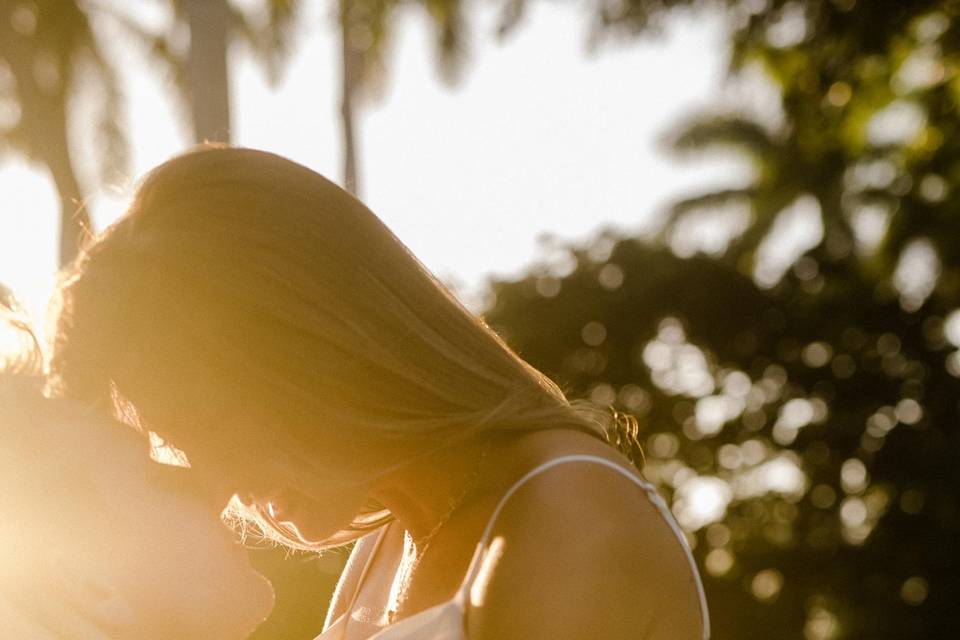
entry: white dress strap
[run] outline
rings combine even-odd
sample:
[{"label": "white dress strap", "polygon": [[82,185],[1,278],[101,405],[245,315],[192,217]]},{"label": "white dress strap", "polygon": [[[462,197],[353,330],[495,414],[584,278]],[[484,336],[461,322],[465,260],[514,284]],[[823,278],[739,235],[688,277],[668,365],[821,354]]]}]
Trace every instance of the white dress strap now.
[{"label": "white dress strap", "polygon": [[336,618],[326,620],[323,632],[313,640],[339,640],[345,636],[346,627],[355,608],[359,597],[367,582],[367,577],[375,557],[380,550],[389,524],[379,527],[376,531],[366,535],[374,537],[371,547],[366,550],[366,555],[355,585],[343,610]]},{"label": "white dress strap", "polygon": [[703,640],[709,640],[710,634],[709,614],[703,585],[697,566],[686,538],[663,499],[652,484],[638,477],[621,466],[603,457],[585,454],[575,454],[557,457],[542,464],[529,471],[510,487],[499,501],[490,518],[479,541],[465,578],[455,598],[465,607],[468,592],[476,578],[496,521],[508,500],[527,482],[534,477],[558,465],[574,462],[591,462],[605,466],[623,475],[645,491],[651,501],[671,528],[683,548],[695,580],[699,601],[703,625]]}]

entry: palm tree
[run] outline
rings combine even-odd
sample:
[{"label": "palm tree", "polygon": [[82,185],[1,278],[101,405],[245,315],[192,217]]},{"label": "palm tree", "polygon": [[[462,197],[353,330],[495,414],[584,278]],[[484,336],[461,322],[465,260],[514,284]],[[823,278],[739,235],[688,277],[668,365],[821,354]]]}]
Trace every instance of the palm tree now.
[{"label": "palm tree", "polygon": [[[134,16],[112,9],[109,14],[124,29],[148,47],[151,56],[162,64],[170,73],[185,114],[191,123],[195,142],[212,141],[229,142],[231,137],[231,122],[229,96],[228,48],[232,39],[245,42],[264,66],[270,81],[275,83],[279,78],[281,65],[289,51],[289,28],[295,19],[300,0],[263,0],[259,8],[264,14],[265,20],[258,20],[224,0],[171,0],[174,17],[173,29],[161,32],[154,32],[140,24]],[[190,45],[184,49],[174,44],[174,31],[184,25],[190,34]]]},{"label": "palm tree", "polygon": [[341,92],[340,109],[342,132],[343,156],[343,184],[345,189],[355,194],[359,194],[356,161],[356,136],[354,126],[355,101],[363,80],[363,70],[365,49],[359,46],[358,37],[351,37],[351,28],[359,21],[356,15],[359,4],[350,0],[339,0],[338,12],[341,46]]},{"label": "palm tree", "polygon": [[189,95],[195,141],[211,140],[230,141],[230,120],[227,54],[229,25],[231,10],[226,0],[181,0],[175,4],[189,26],[190,38],[189,52],[185,60],[187,85],[186,90]]},{"label": "palm tree", "polygon": [[[950,297],[960,291],[960,271],[953,267],[960,251],[950,240],[960,227],[952,213],[957,200],[947,181],[960,148],[955,139],[957,130],[951,72],[936,73],[938,68],[949,69],[960,47],[953,28],[936,27],[945,18],[942,2],[890,3],[826,3],[813,0],[793,3],[775,0],[766,12],[743,14],[731,37],[730,78],[741,79],[757,69],[778,97],[779,124],[773,125],[736,108],[690,118],[669,141],[674,149],[687,152],[714,148],[744,152],[755,169],[755,181],[744,188],[720,189],[680,200],[672,206],[666,231],[686,215],[736,202],[748,205],[753,217],[745,232],[728,246],[727,257],[748,268],[781,212],[800,195],[812,195],[819,205],[823,237],[809,254],[822,268],[864,270],[878,278],[890,277],[907,247],[918,238],[928,238],[942,257],[945,271],[955,272],[936,283]],[[888,216],[878,247],[857,256],[854,225],[860,212],[871,208]],[[911,77],[910,61],[929,64],[932,75]],[[897,117],[883,120],[884,112],[901,107]]]},{"label": "palm tree", "polygon": [[[301,0],[264,0],[260,8],[266,15],[266,20],[256,21],[224,0],[171,0],[177,25],[187,25],[191,35],[191,46],[185,51],[177,50],[170,32],[153,33],[127,14],[113,14],[123,26],[148,46],[153,56],[169,69],[193,124],[195,140],[230,140],[230,115],[228,92],[227,48],[231,38],[236,37],[247,43],[264,64],[271,80],[278,79],[280,65],[289,51],[289,29],[296,19]],[[343,183],[353,193],[359,192],[355,114],[364,99],[378,97],[384,85],[386,58],[392,32],[390,28],[394,10],[400,5],[396,0],[337,0],[336,12],[341,43],[341,85],[340,108],[344,154]],[[458,78],[464,57],[464,19],[460,0],[423,0],[423,5],[435,30],[438,70],[442,79],[451,84]]]},{"label": "palm tree", "polygon": [[[813,196],[819,204],[823,231],[823,243],[820,248],[853,246],[853,233],[847,219],[838,213],[841,209],[843,171],[847,160],[839,143],[833,148],[823,147],[814,155],[805,152],[810,138],[797,135],[797,129],[771,131],[762,124],[742,114],[731,113],[697,118],[683,126],[682,130],[673,137],[671,144],[675,151],[700,153],[711,148],[739,152],[747,157],[754,168],[755,177],[751,184],[709,191],[678,200],[670,208],[664,234],[670,233],[685,216],[711,210],[719,210],[730,204],[745,205],[751,213],[751,222],[742,234],[732,240],[725,255],[745,270],[753,268],[759,246],[770,234],[781,213],[804,195]],[[842,260],[852,256],[849,250],[834,254],[833,259]]]},{"label": "palm tree", "polygon": [[[338,0],[337,15],[341,44],[341,85],[340,108],[344,154],[343,159],[343,180],[345,188],[355,194],[359,194],[355,112],[364,99],[380,97],[386,78],[386,59],[392,35],[391,24],[393,13],[400,5],[396,0]],[[435,31],[438,72],[444,83],[453,84],[458,80],[466,54],[464,30],[463,5],[460,0],[423,0],[422,4]]]},{"label": "palm tree", "polygon": [[80,81],[96,83],[97,93],[101,98],[95,117],[100,139],[98,161],[101,178],[124,166],[126,159],[126,141],[118,124],[121,99],[114,70],[101,53],[87,15],[77,1],[45,0],[28,3],[0,0],[0,99],[15,105],[13,122],[0,124],[0,152],[7,151],[21,154],[45,166],[54,182],[60,199],[60,234],[59,261],[62,266],[75,257],[90,226],[85,192],[78,179],[69,143],[72,123],[68,116],[68,104]]}]

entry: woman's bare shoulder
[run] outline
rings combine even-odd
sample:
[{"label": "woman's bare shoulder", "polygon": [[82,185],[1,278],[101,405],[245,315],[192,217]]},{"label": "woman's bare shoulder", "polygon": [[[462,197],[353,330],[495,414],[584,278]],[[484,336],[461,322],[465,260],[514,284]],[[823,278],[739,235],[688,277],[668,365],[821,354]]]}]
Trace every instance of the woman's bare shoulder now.
[{"label": "woman's bare shoulder", "polygon": [[[495,553],[488,554],[471,594],[468,622],[471,638],[570,638],[631,638],[689,640],[701,637],[699,605],[695,579],[683,548],[674,531],[641,487],[610,466],[581,461],[556,465],[527,481],[504,507],[493,531]],[[603,456],[632,474],[615,455]]]}]

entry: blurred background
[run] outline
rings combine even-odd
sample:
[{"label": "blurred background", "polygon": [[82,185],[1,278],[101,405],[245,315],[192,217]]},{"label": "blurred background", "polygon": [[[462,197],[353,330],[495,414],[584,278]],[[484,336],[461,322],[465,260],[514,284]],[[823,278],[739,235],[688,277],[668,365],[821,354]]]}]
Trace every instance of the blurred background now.
[{"label": "blurred background", "polygon": [[[960,3],[950,0],[585,0],[581,2],[391,0],[0,0],[0,276],[40,321],[59,266],[72,259],[86,232],[97,231],[121,214],[139,175],[198,140],[217,140],[274,151],[312,167],[359,195],[425,263],[529,361],[579,396],[633,412],[642,422],[647,478],[658,485],[685,530],[705,580],[716,639],[947,639],[960,637],[960,384],[960,137]],[[254,638],[309,638],[320,631],[327,599],[347,552],[313,556],[263,548],[254,559],[276,584],[278,608]]]}]

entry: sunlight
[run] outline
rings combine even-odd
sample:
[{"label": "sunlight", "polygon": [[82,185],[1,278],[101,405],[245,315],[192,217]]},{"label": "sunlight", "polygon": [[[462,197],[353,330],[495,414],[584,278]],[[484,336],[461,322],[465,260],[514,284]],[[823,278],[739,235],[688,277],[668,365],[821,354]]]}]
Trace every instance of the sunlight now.
[{"label": "sunlight", "polygon": [[935,248],[928,238],[919,238],[912,241],[904,248],[893,276],[893,283],[900,296],[901,306],[908,311],[916,311],[933,291],[941,271],[941,263]]},{"label": "sunlight", "polygon": [[673,504],[673,511],[680,525],[688,531],[696,531],[709,524],[720,520],[725,516],[727,507],[733,496],[729,485],[719,478],[707,476],[697,476],[689,479],[678,487]]},{"label": "sunlight", "polygon": [[758,465],[742,470],[733,476],[731,483],[733,493],[737,500],[745,500],[758,497],[772,492],[781,495],[798,499],[804,495],[807,487],[807,476],[803,471],[795,455],[791,452],[784,452]]},{"label": "sunlight", "polygon": [[0,168],[0,192],[3,198],[3,205],[0,209],[0,282],[10,288],[29,314],[35,327],[42,328],[46,305],[55,277],[55,241],[58,225],[56,213],[59,206],[50,180],[28,165],[18,160],[5,162]]},{"label": "sunlight", "polygon": [[806,640],[835,640],[840,637],[840,628],[839,621],[835,614],[827,608],[821,606],[817,606],[810,609],[804,629],[804,635]]},{"label": "sunlight", "polygon": [[[608,563],[630,560],[616,544],[565,577],[473,527],[482,509],[509,501],[534,522],[595,492],[554,492],[536,505],[509,498],[546,458],[618,460],[651,483],[665,521],[690,552],[682,583],[698,592],[665,612],[701,626],[697,637],[839,640],[951,627],[960,612],[944,606],[939,567],[960,562],[948,521],[960,511],[960,496],[942,471],[960,468],[960,450],[948,445],[960,415],[954,392],[960,382],[960,146],[953,141],[960,104],[960,15],[947,0],[928,3],[801,0],[480,4],[328,3],[317,0],[63,0],[10,0],[0,17],[0,290],[14,309],[1,329],[0,472],[6,470],[0,558],[0,637],[25,611],[45,625],[97,623],[97,633],[50,631],[51,637],[324,638],[393,626],[434,635],[463,630],[462,607],[439,606],[411,626],[406,618],[451,584],[495,614],[470,623],[497,623],[500,588],[542,591],[544,577],[613,588],[618,596],[565,603],[555,626],[590,637],[643,635],[644,568],[613,576]],[[444,555],[490,543],[472,586]],[[371,576],[389,583],[379,604],[347,592]],[[70,276],[59,318],[46,308],[60,278]],[[501,553],[530,583],[497,579]],[[603,500],[603,526],[620,532],[616,501]],[[209,139],[236,147],[183,154]],[[35,417],[19,408],[32,392],[39,403]],[[57,417],[58,429],[37,428],[46,415]]]},{"label": "sunlight", "polygon": [[700,348],[686,341],[686,336],[682,325],[677,319],[668,317],[660,322],[657,337],[646,344],[642,352],[642,360],[651,370],[651,378],[658,387],[671,394],[682,394],[695,397],[701,397],[714,392],[715,384],[706,355]]},{"label": "sunlight", "polygon": [[[607,46],[592,55],[585,53],[582,17],[576,8],[536,5],[525,16],[524,37],[497,42],[486,36],[498,14],[494,7],[470,7],[464,20],[477,25],[468,72],[455,90],[437,81],[430,34],[415,10],[398,12],[390,75],[382,101],[365,105],[360,133],[364,199],[429,268],[445,280],[463,282],[463,297],[473,297],[489,273],[515,273],[536,253],[536,237],[547,228],[564,237],[580,236],[606,221],[629,229],[644,223],[667,197],[696,185],[722,182],[733,171],[721,161],[683,170],[658,154],[655,136],[675,119],[678,110],[709,97],[722,70],[722,57],[713,55],[713,41],[723,28],[721,19],[678,20],[675,32],[684,36],[628,46]],[[298,30],[293,54],[278,86],[270,87],[253,55],[243,47],[232,49],[234,142],[281,153],[337,181],[341,180],[336,73],[317,73],[317,69],[337,69],[337,39],[322,3],[304,2],[304,23],[316,26]],[[170,82],[139,46],[107,20],[97,23],[110,56],[125,63],[117,66],[128,102],[125,126],[133,151],[129,173],[113,185],[98,185],[86,154],[80,154],[78,173],[91,194],[92,214],[98,229],[111,222],[122,212],[131,184],[152,167],[191,144],[176,101],[170,98]],[[4,206],[0,214],[0,280],[15,290],[38,321],[42,319],[56,271],[55,245],[58,203],[49,180],[40,168],[5,159],[0,175]],[[169,11],[162,4],[109,2],[154,31],[169,22]],[[590,158],[593,170],[588,180],[572,157]],[[616,287],[618,276],[614,268],[604,273],[605,286]],[[89,147],[93,133],[84,129],[76,142]],[[646,86],[658,86],[658,101],[649,101]],[[544,110],[543,104],[564,104],[564,110]],[[531,78],[537,78],[537,92],[527,92]],[[638,171],[648,177],[641,183],[634,179]],[[512,153],[500,152],[509,143]]]},{"label": "sunlight", "polygon": [[873,115],[868,124],[867,134],[871,143],[880,147],[888,145],[911,143],[920,133],[928,121],[925,111],[918,103],[907,100],[896,100],[885,108]]},{"label": "sunlight", "polygon": [[810,194],[803,194],[777,215],[771,231],[758,248],[754,274],[755,281],[762,287],[771,287],[777,283],[797,258],[809,249],[819,243],[823,235],[821,216],[821,206],[818,200]]},{"label": "sunlight", "polygon": [[784,580],[783,574],[775,569],[765,569],[755,574],[750,584],[750,588],[753,595],[759,600],[765,602],[771,602],[777,598],[783,586]]},{"label": "sunlight", "polygon": [[943,330],[945,336],[949,342],[956,347],[960,347],[960,309],[955,309],[947,315],[944,321]]}]

